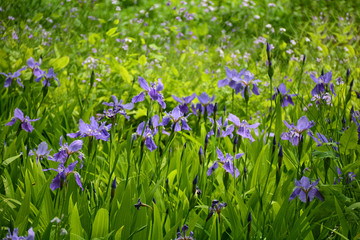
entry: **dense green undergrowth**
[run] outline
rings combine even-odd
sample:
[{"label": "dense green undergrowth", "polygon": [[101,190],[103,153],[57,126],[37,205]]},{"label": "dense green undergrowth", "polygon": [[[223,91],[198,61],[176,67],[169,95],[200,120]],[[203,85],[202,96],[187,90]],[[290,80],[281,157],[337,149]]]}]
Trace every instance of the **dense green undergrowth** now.
[{"label": "dense green undergrowth", "polygon": [[20,236],[39,239],[360,239],[359,132],[359,13],[357,1],[163,1],[57,1],[4,1],[0,3],[0,87],[0,238],[17,230]]}]

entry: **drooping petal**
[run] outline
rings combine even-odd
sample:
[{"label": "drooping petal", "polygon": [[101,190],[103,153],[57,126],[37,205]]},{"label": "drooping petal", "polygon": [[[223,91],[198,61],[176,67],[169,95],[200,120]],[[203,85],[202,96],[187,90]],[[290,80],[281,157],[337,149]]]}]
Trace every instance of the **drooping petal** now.
[{"label": "drooping petal", "polygon": [[143,132],[145,124],[145,121],[144,121],[142,122],[138,125],[138,126],[136,131],[139,136],[141,136]]},{"label": "drooping petal", "polygon": [[162,96],[160,96],[162,97],[157,100],[159,104],[160,104],[163,109],[167,108],[166,107],[166,104],[163,100]]},{"label": "drooping petal", "polygon": [[80,174],[77,172],[74,173],[74,174],[76,182],[81,189],[84,190],[82,186],[81,179],[80,178]]},{"label": "drooping petal", "polygon": [[16,118],[12,118],[10,122],[6,123],[5,126],[11,126],[16,123],[17,119]]},{"label": "drooping petal", "polygon": [[38,147],[37,152],[36,150],[37,155],[42,156],[40,155],[45,155],[47,151],[48,147],[47,143],[45,142],[41,142]]},{"label": "drooping petal", "polygon": [[315,195],[314,196],[318,198],[320,201],[324,201],[325,200],[324,196],[320,193],[321,192],[317,190],[319,189],[313,188],[312,190],[313,192],[311,193]]},{"label": "drooping petal", "polygon": [[24,121],[24,115],[22,111],[20,109],[16,108],[14,112],[14,117],[20,120],[20,121]]},{"label": "drooping petal", "polygon": [[229,85],[230,82],[229,79],[222,79],[224,80],[219,80],[217,84],[219,88],[222,87],[226,87],[224,86]]},{"label": "drooping petal", "polygon": [[238,127],[240,126],[240,119],[238,117],[231,113],[229,113],[229,115],[228,120],[232,122],[233,123]]},{"label": "drooping petal", "polygon": [[34,130],[33,126],[29,123],[31,122],[25,121],[21,124],[22,129],[28,132],[32,132]]},{"label": "drooping petal", "polygon": [[160,125],[163,126],[169,125],[168,124],[170,121],[170,117],[164,117]]},{"label": "drooping petal", "polygon": [[76,152],[80,150],[82,148],[83,142],[82,140],[74,140],[76,141],[72,142],[68,148],[71,152]]},{"label": "drooping petal", "polygon": [[[227,161],[224,165],[223,163],[223,168],[229,173],[233,176],[234,176],[234,165],[231,161]],[[237,178],[240,174],[239,170],[236,167],[235,169],[235,178]]]},{"label": "drooping petal", "polygon": [[58,174],[57,174],[50,185],[50,187],[53,191],[58,188],[60,188],[61,182],[61,176],[62,174],[60,173]]},{"label": "drooping petal", "polygon": [[295,196],[298,196],[300,194],[301,190],[300,188],[296,188],[291,195],[289,199],[289,201],[291,201],[297,197]]},{"label": "drooping petal", "polygon": [[124,103],[123,108],[127,110],[132,110],[134,108],[134,104],[132,103],[127,103],[129,104],[125,104]]},{"label": "drooping petal", "polygon": [[150,91],[151,88],[149,86],[146,80],[143,78],[139,76],[138,80],[141,87],[142,88],[146,91]]},{"label": "drooping petal", "polygon": [[161,78],[159,78],[156,86],[156,91],[162,91],[164,87],[163,83],[161,82]]},{"label": "drooping petal", "polygon": [[207,176],[210,176],[215,170],[216,169],[217,169],[219,165],[217,161],[208,169],[207,174]]},{"label": "drooping petal", "polygon": [[253,84],[252,92],[256,95],[260,95],[259,91],[256,84]]},{"label": "drooping petal", "polygon": [[330,91],[332,91],[332,93],[336,96],[334,89],[334,85],[332,82],[329,86]]},{"label": "drooping petal", "polygon": [[178,102],[182,104],[183,102],[183,100],[178,97],[174,95],[172,95],[173,99]]},{"label": "drooping petal", "polygon": [[81,134],[81,132],[79,131],[75,133],[70,133],[66,135],[71,138],[76,138],[80,136]]},{"label": "drooping petal", "polygon": [[237,159],[241,158],[244,154],[245,153],[238,153],[237,155],[236,153],[235,159]]},{"label": "drooping petal", "polygon": [[225,162],[226,159],[225,158],[221,150],[217,147],[217,150],[216,150],[218,158],[219,158],[221,162]]},{"label": "drooping petal", "polygon": [[22,87],[23,89],[24,87],[24,85],[22,83],[20,78],[17,78],[17,81],[18,85]]},{"label": "drooping petal", "polygon": [[5,80],[4,87],[10,87],[12,82],[12,78],[9,77]]},{"label": "drooping petal", "polygon": [[285,120],[283,120],[284,124],[290,129],[292,129],[294,127],[293,124],[291,125]]},{"label": "drooping petal", "polygon": [[182,129],[191,131],[191,129],[187,123],[185,119],[181,119],[182,127]]},{"label": "drooping petal", "polygon": [[66,173],[71,173],[75,168],[78,162],[79,161],[75,161],[75,162],[69,164],[69,165],[65,170]]},{"label": "drooping petal", "polygon": [[154,142],[152,137],[147,137],[145,140],[145,145],[151,152],[157,148],[156,144],[154,143],[156,142]]},{"label": "drooping petal", "polygon": [[176,122],[174,130],[176,132],[181,131],[181,129],[180,122]]},{"label": "drooping petal", "polygon": [[299,196],[299,198],[302,202],[306,203],[307,201],[306,193],[305,192],[301,190],[298,196]]},{"label": "drooping petal", "polygon": [[152,100],[156,101],[162,97],[161,94],[159,94],[156,90],[152,88],[148,93],[148,94]]},{"label": "drooping petal", "polygon": [[132,98],[132,103],[135,103],[144,101],[145,97],[145,93],[143,92],[140,93],[140,94]]}]

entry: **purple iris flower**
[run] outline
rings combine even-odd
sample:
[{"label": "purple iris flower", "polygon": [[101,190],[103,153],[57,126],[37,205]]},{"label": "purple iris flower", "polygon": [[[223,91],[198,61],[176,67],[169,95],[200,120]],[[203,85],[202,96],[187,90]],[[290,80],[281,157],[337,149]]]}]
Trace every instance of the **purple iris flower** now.
[{"label": "purple iris flower", "polygon": [[295,185],[296,187],[289,199],[289,201],[292,201],[297,196],[299,196],[299,198],[302,202],[307,203],[308,201],[312,201],[316,196],[319,200],[324,201],[324,197],[322,195],[315,186],[319,183],[319,178],[317,181],[313,182],[310,185],[310,181],[308,177],[303,176],[299,182],[296,178],[295,181]]},{"label": "purple iris flower", "polygon": [[99,124],[93,115],[90,119],[91,124],[86,124],[81,118],[79,121],[79,131],[75,133],[66,134],[71,138],[82,137],[95,137],[96,141],[100,139],[104,141],[108,141],[110,136],[111,135],[107,132],[111,129],[112,124],[106,125],[106,122],[102,122],[99,126]]},{"label": "purple iris flower", "polygon": [[318,143],[317,146],[318,147],[322,146],[323,145],[331,145],[335,151],[338,151],[338,147],[335,145],[339,145],[339,143],[337,142],[333,142],[332,138],[330,138],[330,141],[322,134],[318,132],[316,134],[318,138],[315,137],[311,131],[308,131],[308,135],[312,138]]},{"label": "purple iris flower", "polygon": [[58,173],[53,180],[50,186],[50,187],[53,191],[58,188],[62,188],[65,183],[66,179],[69,174],[74,173],[75,178],[76,182],[80,187],[83,191],[83,189],[80,178],[80,174],[74,170],[78,162],[79,161],[75,161],[75,162],[69,164],[68,167],[65,168],[64,164],[60,162],[58,168],[56,169],[52,168],[42,170],[45,171],[52,170],[58,172]]},{"label": "purple iris flower", "polygon": [[[218,159],[220,159],[220,161],[215,161],[215,163],[208,169],[207,174],[209,176],[211,175],[216,168],[218,168],[219,164],[219,162],[221,163],[225,171],[229,173],[233,176],[234,176],[234,171],[233,156],[227,152],[225,157],[222,152],[218,147],[217,150]],[[239,153],[235,155],[235,159],[238,159],[244,155],[244,153]],[[235,167],[235,178],[237,178],[240,174],[239,170]]]},{"label": "purple iris flower", "polygon": [[[205,92],[204,92],[199,96],[197,96],[198,99],[201,105],[201,106],[197,104],[196,107],[196,111],[199,108],[201,108],[201,113],[204,114],[206,110],[208,116],[211,115],[214,109],[214,105],[211,103],[214,101],[215,97],[215,95],[214,95],[210,98],[208,94]],[[194,111],[194,108],[193,109]],[[195,115],[195,112],[194,113]]]},{"label": "purple iris flower", "polygon": [[[176,106],[171,112],[166,114],[166,115],[163,119],[161,125],[164,126],[165,126],[172,120],[173,123],[172,124],[171,129],[174,129],[175,132],[181,131],[182,129],[191,131],[191,129],[187,123],[187,117],[191,114],[189,114],[186,116],[182,113],[179,106]],[[180,124],[181,121],[181,126]]]},{"label": "purple iris flower", "polygon": [[210,206],[209,209],[210,210],[208,216],[206,220],[207,221],[211,218],[214,213],[217,213],[219,218],[219,222],[220,222],[221,210],[227,206],[227,203],[223,202],[224,203],[220,203],[218,200],[214,199],[212,202],[211,208]]},{"label": "purple iris flower", "polygon": [[34,58],[30,57],[27,61],[27,66],[31,69],[35,76],[39,73],[39,71],[42,60],[40,57],[39,62],[35,62]]},{"label": "purple iris flower", "polygon": [[[236,116],[230,113],[229,114],[228,120],[233,123],[236,127],[238,129],[236,133],[242,137],[245,138],[247,138],[251,141],[249,142],[254,142],[255,140],[252,135],[250,130],[252,129],[256,129],[260,124],[261,123],[256,123],[251,125],[246,122],[248,121],[242,120],[244,121],[240,122],[240,119]],[[234,127],[235,126],[231,125],[224,134],[229,135],[228,133],[232,132],[234,129]]]},{"label": "purple iris flower", "polygon": [[241,90],[242,89],[241,78],[244,74],[246,70],[245,68],[243,69],[238,73],[237,72],[235,69],[231,70],[227,67],[225,67],[226,77],[225,79],[218,81],[218,87],[223,87],[227,85],[228,85],[235,90],[235,93],[238,94]]},{"label": "purple iris flower", "polygon": [[189,104],[195,99],[196,95],[194,92],[191,96],[184,97],[180,98],[174,95],[172,95],[173,99],[181,104],[180,105],[179,104],[180,110],[183,114],[187,114],[189,111],[188,104]]},{"label": "purple iris flower", "polygon": [[[355,180],[356,174],[352,173],[354,172],[349,172],[347,176],[346,175],[345,180],[346,184],[350,184],[351,182]],[[340,183],[343,178],[342,173],[339,167],[337,167],[338,178],[336,179],[335,180],[334,184],[336,184]]]},{"label": "purple iris flower", "polygon": [[302,133],[307,130],[308,130],[314,126],[315,125],[314,121],[309,121],[306,116],[302,116],[298,121],[296,126],[292,123],[291,125],[289,124],[284,120],[284,124],[291,130],[289,132],[285,132],[281,134],[281,139],[284,140],[288,140],[293,144],[291,145],[297,146],[301,140],[302,138]]},{"label": "purple iris flower", "polygon": [[138,95],[134,97],[133,96],[132,103],[142,102],[145,98],[145,92],[147,92],[151,99],[158,102],[164,110],[166,107],[166,105],[163,99],[163,95],[159,92],[163,90],[163,85],[160,78],[157,83],[158,84],[152,83],[151,82],[151,87],[150,87],[145,79],[139,76],[139,78],[138,80],[141,87],[141,88],[145,90]]},{"label": "purple iris flower", "polygon": [[143,121],[143,122],[139,124],[137,128],[136,133],[133,134],[132,139],[133,140],[135,140],[138,136],[142,136],[142,141],[145,141],[145,145],[151,152],[157,148],[157,147],[153,139],[153,137],[157,132],[152,131],[148,125],[145,126],[145,121]]},{"label": "purple iris flower", "polygon": [[[233,127],[228,126],[228,119],[225,119],[224,123],[222,120],[222,117],[220,117],[216,122],[217,135],[215,136],[219,137],[221,131],[221,137],[224,137],[230,135],[231,139],[233,137],[233,133],[234,127],[232,126]],[[208,137],[214,135],[214,130],[213,125],[214,127],[214,121],[212,118],[208,117],[208,118],[212,124],[211,130],[207,133]],[[222,131],[223,128],[225,128],[226,129]]]},{"label": "purple iris flower", "polygon": [[177,238],[174,240],[196,240],[193,238],[193,234],[192,230],[189,234],[189,236],[186,236],[186,233],[188,229],[188,226],[184,224],[180,232],[180,228],[178,228],[177,233]]},{"label": "purple iris flower", "polygon": [[289,105],[289,104],[294,105],[292,98],[293,97],[299,95],[297,94],[287,94],[291,91],[287,91],[286,87],[284,83],[283,83],[277,88],[273,88],[275,89],[275,93],[272,97],[273,101],[279,93],[280,95],[281,93],[281,106],[284,108]]},{"label": "purple iris flower", "polygon": [[82,152],[80,152],[81,149],[83,145],[83,141],[81,140],[76,140],[74,141],[69,145],[66,143],[63,144],[63,136],[61,136],[60,139],[60,147],[61,147],[58,153],[55,153],[53,157],[49,158],[49,160],[55,161],[60,163],[65,164],[72,154],[77,153],[79,154],[78,157],[81,161],[80,169],[82,168],[83,164],[83,160],[84,156]]},{"label": "purple iris flower", "polygon": [[22,111],[20,109],[16,108],[14,112],[14,116],[11,120],[11,121],[5,124],[5,126],[11,126],[15,124],[17,120],[20,120],[21,124],[21,128],[26,131],[28,132],[32,132],[34,129],[30,122],[36,121],[40,119],[41,118],[35,119],[30,119],[28,116],[24,117],[24,115]]},{"label": "purple iris flower", "polygon": [[34,240],[35,238],[35,231],[34,233],[32,226],[28,231],[28,236],[18,236],[18,228],[16,228],[14,229],[12,235],[10,230],[8,227],[8,233],[5,239],[22,240]]},{"label": "purple iris flower", "polygon": [[312,96],[311,101],[315,101],[316,105],[318,105],[324,102],[325,103],[328,105],[331,105],[332,96],[328,93],[324,93],[326,94],[317,94],[313,95],[313,98]]},{"label": "purple iris flower", "polygon": [[36,73],[34,70],[34,74],[37,78],[36,77],[35,81],[38,82],[44,78],[43,83],[44,88],[46,86],[50,87],[50,80],[53,79],[57,81],[60,87],[60,84],[59,79],[55,76],[57,76],[57,73],[54,73],[54,72],[53,68],[50,68],[47,73],[44,71],[38,68],[37,67]]},{"label": "purple iris flower", "polygon": [[132,110],[134,106],[134,104],[133,103],[123,104],[123,100],[118,101],[117,97],[113,95],[112,96],[113,102],[111,103],[103,102],[104,105],[112,107],[112,109],[107,110],[109,111],[104,110],[104,116],[111,118],[115,117],[118,113],[122,115],[128,120],[129,120],[129,116],[127,116],[127,114],[125,110]]},{"label": "purple iris flower", "polygon": [[260,82],[260,80],[254,80],[254,76],[250,71],[246,71],[242,76],[241,80],[240,78],[240,83],[242,84],[242,88],[241,93],[244,99],[245,97],[245,90],[249,95],[248,94],[249,98],[251,96],[250,87],[252,84],[252,89],[251,91],[256,95],[260,95],[259,91],[257,87],[256,83]]},{"label": "purple iris flower", "polygon": [[321,75],[319,78],[317,78],[312,74],[310,74],[311,79],[317,84],[311,92],[312,96],[315,96],[316,94],[320,95],[325,92],[326,89],[324,89],[328,86],[331,92],[336,96],[335,92],[334,91],[334,84],[329,82],[332,80],[332,72],[330,71],[326,73]]},{"label": "purple iris flower", "polygon": [[38,163],[38,160],[42,160],[45,157],[52,157],[49,155],[52,149],[48,150],[48,146],[46,142],[41,142],[38,147],[38,149],[30,150],[29,155],[30,156],[36,155],[36,159]]},{"label": "purple iris flower", "polygon": [[0,74],[6,77],[5,84],[4,82],[4,87],[10,87],[13,80],[16,80],[19,85],[23,88],[24,88],[24,85],[22,83],[20,78],[18,77],[21,75],[21,71],[27,70],[26,69],[26,67],[24,67],[20,69],[12,74],[10,71],[9,74],[1,73]]}]

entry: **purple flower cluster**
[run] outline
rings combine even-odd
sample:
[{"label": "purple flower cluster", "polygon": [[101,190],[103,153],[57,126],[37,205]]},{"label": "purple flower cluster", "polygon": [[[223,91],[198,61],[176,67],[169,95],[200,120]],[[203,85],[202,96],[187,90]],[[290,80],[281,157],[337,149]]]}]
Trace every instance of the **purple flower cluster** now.
[{"label": "purple flower cluster", "polygon": [[35,231],[34,233],[32,226],[28,231],[28,236],[18,236],[18,228],[16,228],[12,231],[14,232],[12,234],[9,228],[8,229],[8,233],[5,239],[22,240],[34,240],[35,238]]},{"label": "purple flower cluster", "polygon": [[281,106],[284,108],[289,105],[289,104],[294,105],[292,98],[293,97],[298,95],[296,94],[287,94],[291,91],[287,91],[286,87],[284,83],[281,83],[278,88],[273,88],[275,89],[275,93],[272,97],[273,101],[275,99],[277,95],[281,95],[280,102],[281,100]]},{"label": "purple flower cluster", "polygon": [[20,109],[16,108],[14,112],[14,117],[12,118],[10,122],[6,123],[5,126],[11,126],[15,124],[18,119],[21,123],[21,128],[26,131],[28,132],[32,132],[34,129],[32,125],[31,126],[31,122],[39,120],[41,118],[35,119],[30,119],[28,116],[24,117],[24,115],[22,111]]},{"label": "purple flower cluster", "polygon": [[203,115],[207,114],[208,116],[212,114],[214,110],[214,104],[211,103],[215,100],[215,95],[213,95],[210,99],[210,96],[205,92],[204,92],[199,96],[197,96],[197,97],[199,101],[196,105],[192,104],[192,110],[195,116],[200,116],[201,113]]},{"label": "purple flower cluster", "polygon": [[5,82],[4,87],[10,87],[12,83],[13,80],[16,80],[19,85],[23,88],[24,88],[24,85],[22,83],[20,78],[18,77],[20,76],[22,71],[26,70],[26,67],[24,67],[20,69],[12,74],[10,71],[9,74],[1,73],[0,74],[6,77],[6,78]]},{"label": "purple flower cluster", "polygon": [[118,114],[122,115],[128,120],[129,120],[129,116],[127,116],[127,114],[125,110],[132,110],[134,106],[134,104],[133,103],[123,104],[123,100],[118,101],[117,97],[113,95],[112,96],[113,102],[111,103],[103,102],[104,105],[112,107],[111,109],[105,110],[104,108],[104,115],[101,117],[113,118]]},{"label": "purple flower cluster", "polygon": [[145,79],[141,77],[140,76],[138,80],[141,87],[144,91],[143,91],[138,95],[134,97],[133,96],[132,103],[134,103],[141,102],[145,100],[145,93],[148,93],[149,97],[153,100],[158,102],[164,110],[166,107],[166,105],[163,99],[163,95],[160,93],[163,89],[164,86],[163,85],[160,78],[156,84],[155,83],[151,83],[151,87],[150,87]]},{"label": "purple flower cluster", "polygon": [[319,182],[319,178],[317,181],[313,182],[310,185],[310,181],[308,177],[303,176],[299,182],[296,178],[295,181],[295,185],[296,187],[289,199],[291,202],[297,195],[301,201],[305,203],[306,203],[313,200],[315,196],[316,197],[320,200],[324,202],[324,198],[322,195],[316,187]]},{"label": "purple flower cluster", "polygon": [[227,85],[228,85],[233,89],[235,90],[235,94],[238,94],[240,91],[243,98],[247,99],[251,96],[250,87],[251,85],[252,87],[251,91],[256,95],[260,94],[258,89],[257,84],[261,80],[254,80],[254,75],[249,71],[245,69],[242,69],[238,74],[235,69],[231,70],[227,67],[225,67],[226,74],[227,78],[218,82],[218,87],[223,87]]},{"label": "purple flower cluster", "polygon": [[212,202],[211,208],[210,206],[209,208],[209,212],[208,216],[206,220],[207,221],[212,217],[214,213],[217,213],[219,218],[219,222],[220,222],[220,218],[221,210],[227,206],[227,203],[223,202],[224,203],[221,203],[217,200],[215,198]]},{"label": "purple flower cluster", "polygon": [[60,145],[61,147],[58,153],[55,153],[53,157],[49,157],[49,160],[59,162],[58,169],[51,168],[42,170],[47,171],[52,170],[58,172],[58,173],[53,180],[50,186],[52,190],[63,187],[66,181],[67,176],[72,173],[75,175],[75,179],[78,185],[83,189],[80,178],[80,174],[74,170],[78,162],[79,161],[72,162],[66,167],[67,162],[72,155],[72,154],[77,153],[78,157],[81,161],[80,170],[83,165],[83,155],[80,151],[83,144],[82,140],[76,140],[69,145],[66,143],[63,144],[63,138],[61,135],[60,140]]},{"label": "purple flower cluster", "polygon": [[35,155],[36,157],[37,162],[39,161],[37,160],[42,160],[44,157],[51,158],[50,153],[52,149],[48,150],[48,146],[46,142],[41,142],[39,145],[37,150],[35,149],[29,151],[29,156],[31,156]]},{"label": "purple flower cluster", "polygon": [[71,133],[66,135],[72,138],[82,137],[93,137],[97,140],[102,139],[100,140],[107,141],[108,141],[110,136],[111,135],[107,132],[111,129],[112,124],[106,125],[106,122],[102,122],[99,126],[99,124],[93,115],[90,119],[91,124],[86,124],[81,118],[79,121],[79,131],[75,133]]},{"label": "purple flower cluster", "polygon": [[[180,109],[180,106],[176,106],[171,112],[166,114],[162,121],[161,126],[167,126],[171,119],[172,121],[171,129],[172,129],[176,132],[183,130],[191,130],[187,123],[187,118],[190,114],[186,116],[185,117],[183,113]],[[180,123],[181,121],[181,125],[180,127]]]},{"label": "purple flower cluster", "polygon": [[[220,161],[215,161],[213,165],[209,168],[207,172],[207,176],[210,176],[219,166],[219,162],[221,163],[225,171],[229,173],[236,178],[240,175],[240,173],[238,169],[235,167],[234,169],[233,156],[227,152],[225,156],[224,156],[222,152],[218,147],[217,149],[217,155],[219,160],[220,158]],[[244,154],[245,153],[239,153],[235,155],[235,159],[237,159],[241,158]]]},{"label": "purple flower cluster", "polygon": [[252,142],[255,141],[251,133],[251,129],[256,129],[260,124],[261,123],[256,123],[251,125],[246,122],[248,121],[243,120],[241,123],[239,118],[233,114],[230,113],[228,119],[228,121],[232,122],[234,125],[229,126],[227,130],[225,131],[224,135],[228,135],[235,129],[236,126],[237,130],[236,133],[241,137],[249,139],[251,143]]},{"label": "purple flower cluster", "polygon": [[293,144],[291,145],[297,146],[302,139],[302,133],[307,130],[308,130],[314,126],[315,125],[314,121],[309,121],[305,115],[298,120],[296,127],[293,123],[291,125],[289,124],[284,120],[284,124],[289,128],[289,132],[282,133],[281,135],[281,139],[284,140],[288,140]]}]

